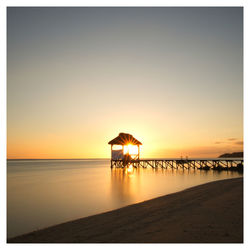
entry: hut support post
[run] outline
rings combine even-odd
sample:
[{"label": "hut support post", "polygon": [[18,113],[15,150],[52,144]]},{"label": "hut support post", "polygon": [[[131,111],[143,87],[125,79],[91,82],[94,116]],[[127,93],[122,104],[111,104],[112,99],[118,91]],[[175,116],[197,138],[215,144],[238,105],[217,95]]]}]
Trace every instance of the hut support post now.
[{"label": "hut support post", "polygon": [[113,145],[111,143],[111,168],[113,168],[112,155],[112,151]]}]

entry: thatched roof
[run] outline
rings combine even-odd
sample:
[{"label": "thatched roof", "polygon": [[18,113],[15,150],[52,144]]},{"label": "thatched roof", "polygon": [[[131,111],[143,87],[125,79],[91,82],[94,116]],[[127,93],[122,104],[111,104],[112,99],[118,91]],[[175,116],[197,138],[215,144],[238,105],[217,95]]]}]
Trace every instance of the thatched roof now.
[{"label": "thatched roof", "polygon": [[119,136],[118,136],[109,142],[108,144],[115,145],[129,145],[127,144],[136,145],[142,145],[142,143],[136,139],[130,134],[124,133],[120,133]]}]

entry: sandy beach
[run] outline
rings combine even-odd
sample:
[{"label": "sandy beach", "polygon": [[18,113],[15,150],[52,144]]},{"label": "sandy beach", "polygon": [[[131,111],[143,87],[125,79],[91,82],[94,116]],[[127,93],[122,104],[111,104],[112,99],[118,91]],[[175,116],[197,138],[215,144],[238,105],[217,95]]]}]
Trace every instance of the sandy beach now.
[{"label": "sandy beach", "polygon": [[125,207],[112,211],[68,222],[30,233],[7,240],[8,243],[148,243],[243,243],[243,178],[234,178],[225,180],[212,182],[187,189],[183,191]]}]

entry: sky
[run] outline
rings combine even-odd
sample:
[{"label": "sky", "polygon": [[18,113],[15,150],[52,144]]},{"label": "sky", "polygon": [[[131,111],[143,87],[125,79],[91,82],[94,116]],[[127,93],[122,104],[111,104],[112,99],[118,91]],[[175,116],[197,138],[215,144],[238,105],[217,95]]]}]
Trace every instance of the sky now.
[{"label": "sky", "polygon": [[92,8],[88,7],[76,8],[44,8],[8,7],[7,14],[7,158],[110,158],[110,147],[107,143],[121,132],[130,133],[142,143],[141,156],[145,158],[158,157],[216,157],[222,153],[243,151],[243,9],[239,7],[172,8],[174,7],[136,8]]}]

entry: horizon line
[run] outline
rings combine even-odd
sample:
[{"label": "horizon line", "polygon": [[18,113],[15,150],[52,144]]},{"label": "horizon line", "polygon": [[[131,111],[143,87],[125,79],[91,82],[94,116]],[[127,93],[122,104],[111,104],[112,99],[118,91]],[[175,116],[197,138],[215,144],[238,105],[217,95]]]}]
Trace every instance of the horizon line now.
[{"label": "horizon line", "polygon": [[109,158],[103,158],[99,157],[101,158],[6,158],[6,160],[84,160],[88,159],[92,160],[99,159],[111,159]]}]

